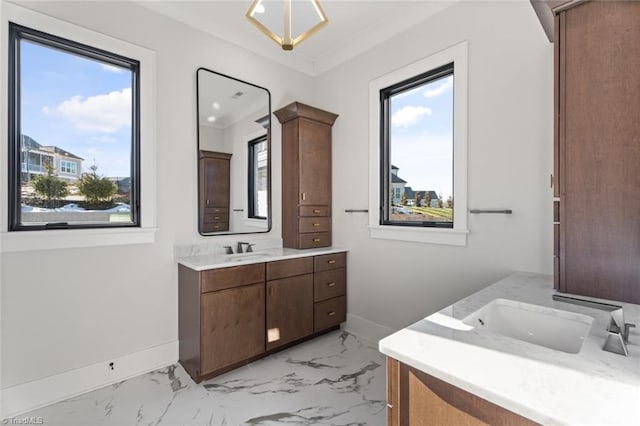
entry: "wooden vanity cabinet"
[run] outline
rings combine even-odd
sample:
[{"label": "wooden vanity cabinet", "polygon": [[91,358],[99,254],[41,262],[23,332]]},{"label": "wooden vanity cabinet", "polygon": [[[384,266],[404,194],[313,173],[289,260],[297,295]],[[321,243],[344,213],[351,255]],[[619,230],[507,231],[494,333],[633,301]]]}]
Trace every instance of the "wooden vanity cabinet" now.
[{"label": "wooden vanity cabinet", "polygon": [[204,379],[215,376],[289,346],[338,328],[346,319],[346,252],[332,254],[302,257],[277,261],[197,271],[179,264],[179,360],[191,377],[198,383]]},{"label": "wooden vanity cabinet", "polygon": [[230,180],[230,162],[232,154],[201,150],[199,153],[199,192],[200,196],[199,205],[199,228],[201,233],[229,231]]},{"label": "wooden vanity cabinet", "polygon": [[489,425],[530,426],[538,424],[530,420],[459,388],[400,362],[392,358],[387,358],[387,426],[429,426],[452,425],[481,426]]},{"label": "wooden vanity cabinet", "polygon": [[274,112],[282,126],[282,188],[283,242],[284,247],[300,249],[331,246],[331,189],[332,183],[331,140],[332,126],[338,115],[297,102],[294,102]]},{"label": "wooden vanity cabinet", "polygon": [[313,334],[314,330],[313,301],[313,256],[295,259],[278,261],[267,263],[267,283],[266,310],[267,332],[267,351],[279,347]]},{"label": "wooden vanity cabinet", "polygon": [[228,268],[216,269],[198,272],[179,264],[179,358],[185,369],[196,382],[200,382],[203,378],[218,374],[248,362],[265,352],[265,263],[259,263]]},{"label": "wooden vanity cabinet", "polygon": [[640,172],[640,77],[640,1],[583,1],[569,5],[555,15],[555,101],[554,196],[559,197],[554,204],[554,254],[555,284],[558,291],[640,304]]}]

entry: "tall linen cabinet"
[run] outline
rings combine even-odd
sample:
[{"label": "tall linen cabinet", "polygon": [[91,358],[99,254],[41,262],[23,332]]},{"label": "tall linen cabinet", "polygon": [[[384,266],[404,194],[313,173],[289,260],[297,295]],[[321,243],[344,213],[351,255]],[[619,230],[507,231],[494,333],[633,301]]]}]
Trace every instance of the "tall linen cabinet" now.
[{"label": "tall linen cabinet", "polygon": [[555,284],[558,291],[640,304],[640,1],[588,1],[573,3],[555,10],[555,126],[554,197],[554,228]]},{"label": "tall linen cabinet", "polygon": [[332,127],[338,115],[298,102],[294,102],[274,112],[282,126],[282,213],[283,243],[284,247],[300,249],[332,246],[331,224],[332,177]]}]

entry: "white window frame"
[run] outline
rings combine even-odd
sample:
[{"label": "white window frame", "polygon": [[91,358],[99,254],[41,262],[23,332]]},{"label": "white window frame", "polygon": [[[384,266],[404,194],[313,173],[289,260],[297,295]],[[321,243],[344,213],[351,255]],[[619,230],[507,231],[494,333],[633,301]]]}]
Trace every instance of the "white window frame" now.
[{"label": "white window frame", "polygon": [[[72,174],[77,174],[77,163],[73,161],[65,160],[60,160],[60,171],[61,173]],[[70,170],[74,170],[72,171],[66,171],[66,169]]]},{"label": "white window frame", "polygon": [[[156,224],[156,180],[155,129],[156,125],[155,108],[155,85],[156,65],[155,52],[145,48],[12,4],[2,2],[0,16],[0,50],[1,54],[0,79],[0,127],[6,129],[8,125],[8,69],[8,23],[11,22],[138,60],[140,65],[140,226],[131,228],[78,229],[8,232],[8,213],[7,208],[8,192],[6,171],[0,175],[0,194],[2,207],[0,213],[0,252],[6,252],[104,246],[151,243],[155,242]],[[7,170],[8,160],[8,139],[7,132],[0,132],[0,170]]]},{"label": "white window frame", "polygon": [[[464,41],[413,63],[384,75],[370,82],[369,87],[369,137],[369,229],[371,238],[375,238],[460,246],[466,246],[468,230],[467,225],[467,197],[468,107],[468,43]],[[400,82],[445,65],[454,62],[454,77],[453,163],[454,220],[453,228],[438,228],[392,225],[381,225],[380,187],[381,181],[380,95],[381,90]]]}]

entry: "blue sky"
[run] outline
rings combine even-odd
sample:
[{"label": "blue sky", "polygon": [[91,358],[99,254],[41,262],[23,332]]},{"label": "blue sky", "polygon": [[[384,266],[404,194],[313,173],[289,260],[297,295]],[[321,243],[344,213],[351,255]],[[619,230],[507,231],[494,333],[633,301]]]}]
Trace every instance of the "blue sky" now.
[{"label": "blue sky", "polygon": [[391,163],[399,168],[398,176],[407,181],[407,186],[411,186],[413,190],[433,190],[442,195],[444,200],[452,194],[453,178],[452,170],[453,158],[453,76],[448,76],[393,96],[391,100]]},{"label": "blue sky", "polygon": [[82,166],[84,172],[95,162],[98,167],[98,174],[114,177],[126,177],[130,175],[131,125],[131,74],[129,70],[109,66],[103,63],[74,55],[27,41],[21,40],[21,118],[22,132],[43,145],[55,145],[84,159]]}]

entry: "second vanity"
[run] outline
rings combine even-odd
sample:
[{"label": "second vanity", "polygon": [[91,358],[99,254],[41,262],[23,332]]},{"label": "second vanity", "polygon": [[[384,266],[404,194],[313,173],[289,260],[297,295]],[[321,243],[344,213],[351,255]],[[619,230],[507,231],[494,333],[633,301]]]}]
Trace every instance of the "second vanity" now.
[{"label": "second vanity", "polygon": [[179,258],[179,359],[184,368],[197,383],[297,343],[338,328],[346,318],[346,250],[330,248],[300,250],[283,248],[231,255],[203,255]]},{"label": "second vanity", "polygon": [[[628,357],[603,350],[612,315],[605,311],[553,300],[552,277],[538,274],[516,273],[380,341],[379,348],[388,358],[388,425],[462,424],[477,425],[491,424],[598,425],[638,425],[640,396],[640,355],[637,329],[632,330],[628,343]],[[625,321],[637,324],[640,319],[640,305],[612,302],[623,307]],[[592,298],[584,298],[599,302],[611,302]],[[499,324],[490,331],[492,325],[497,319]],[[538,344],[529,343],[538,339]]]}]

